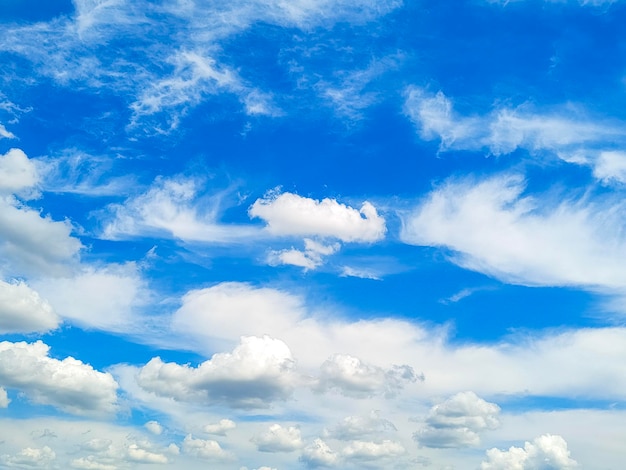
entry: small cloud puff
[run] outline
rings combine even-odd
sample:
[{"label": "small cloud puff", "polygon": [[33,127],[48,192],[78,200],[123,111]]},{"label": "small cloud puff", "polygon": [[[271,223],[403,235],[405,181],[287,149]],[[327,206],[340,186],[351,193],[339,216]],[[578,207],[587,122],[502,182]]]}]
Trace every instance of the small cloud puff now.
[{"label": "small cloud puff", "polygon": [[236,428],[236,423],[229,419],[222,419],[217,423],[207,424],[202,428],[205,433],[210,434],[216,435],[225,436],[228,431]]},{"label": "small cloud puff", "polygon": [[303,442],[301,437],[300,428],[292,426],[284,427],[279,424],[272,424],[268,430],[254,437],[251,441],[256,444],[259,451],[264,452],[291,452],[303,447]]},{"label": "small cloud puff", "polygon": [[321,365],[319,377],[315,389],[319,391],[337,390],[344,395],[359,398],[363,398],[381,394],[388,398],[395,396],[407,383],[423,380],[423,376],[417,375],[409,365],[395,365],[388,369],[384,369],[380,367],[363,362],[358,358],[348,355],[334,354]]},{"label": "small cloud puff", "polygon": [[386,229],[385,220],[377,212],[374,206],[368,202],[364,202],[360,210],[355,209],[327,198],[320,201],[290,193],[271,194],[262,199],[258,199],[249,209],[250,216],[263,219],[267,224],[267,230],[272,234],[284,236],[311,236],[336,238],[345,242],[354,242],[369,243],[378,241],[385,237]]},{"label": "small cloud puff", "polygon": [[477,446],[480,442],[479,432],[497,428],[500,424],[498,418],[501,409],[495,404],[488,402],[480,398],[472,391],[458,393],[442,403],[433,406],[425,422],[426,426],[414,434],[414,438],[421,446],[435,448],[454,448],[472,446]]}]

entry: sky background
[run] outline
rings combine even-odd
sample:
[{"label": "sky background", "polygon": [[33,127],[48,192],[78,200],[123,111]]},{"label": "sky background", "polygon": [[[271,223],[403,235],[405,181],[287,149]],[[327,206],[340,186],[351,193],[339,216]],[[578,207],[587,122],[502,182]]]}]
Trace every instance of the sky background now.
[{"label": "sky background", "polygon": [[139,468],[274,470],[318,468],[352,469],[603,470],[623,468],[626,433],[626,83],[626,5],[620,0],[457,0],[213,0],[0,0],[0,468],[116,469]]}]

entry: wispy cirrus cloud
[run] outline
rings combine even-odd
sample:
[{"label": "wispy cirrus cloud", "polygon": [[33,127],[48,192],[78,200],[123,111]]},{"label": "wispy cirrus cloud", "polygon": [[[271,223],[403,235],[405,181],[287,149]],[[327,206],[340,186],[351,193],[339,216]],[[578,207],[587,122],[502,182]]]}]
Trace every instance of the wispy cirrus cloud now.
[{"label": "wispy cirrus cloud", "polygon": [[620,198],[610,196],[597,198],[583,197],[562,198],[558,196],[525,194],[526,179],[518,174],[502,174],[479,180],[473,178],[451,179],[435,189],[411,212],[404,216],[404,225],[401,236],[407,244],[444,247],[453,251],[452,260],[461,266],[496,277],[504,281],[530,285],[551,285],[620,290],[626,288],[626,271],[623,267],[626,254],[626,240],[623,236],[623,214],[625,207]]},{"label": "wispy cirrus cloud", "polygon": [[626,135],[623,130],[624,124],[610,119],[594,117],[580,107],[569,105],[542,112],[529,103],[517,107],[495,106],[493,110],[484,114],[462,115],[454,109],[453,101],[442,92],[433,93],[418,87],[409,87],[406,92],[405,112],[415,125],[422,140],[440,140],[440,151],[459,150],[485,152],[498,156],[508,154],[521,149],[536,155],[547,154],[567,162],[591,167],[595,177],[604,182],[626,182],[624,174],[624,153],[622,149],[626,147]]}]

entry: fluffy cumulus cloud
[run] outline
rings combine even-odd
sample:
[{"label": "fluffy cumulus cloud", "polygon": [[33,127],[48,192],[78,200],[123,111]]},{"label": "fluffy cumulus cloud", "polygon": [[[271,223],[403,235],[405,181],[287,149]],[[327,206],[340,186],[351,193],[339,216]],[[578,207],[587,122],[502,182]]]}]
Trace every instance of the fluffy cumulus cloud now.
[{"label": "fluffy cumulus cloud", "polygon": [[392,433],[398,431],[391,421],[381,418],[379,411],[372,411],[368,416],[348,416],[332,427],[325,430],[324,436],[339,440],[362,440],[366,437],[380,436],[388,433]]},{"label": "fluffy cumulus cloud", "polygon": [[252,440],[257,446],[258,450],[262,452],[291,452],[297,450],[303,446],[300,429],[293,426],[284,427],[279,424],[273,424],[265,431],[255,436]]},{"label": "fluffy cumulus cloud", "polygon": [[551,197],[547,195],[528,196],[524,194],[526,181],[520,175],[504,174],[481,180],[470,179],[449,180],[429,194],[404,220],[402,239],[409,244],[447,247],[455,252],[454,261],[464,267],[495,276],[503,280],[532,285],[571,285],[615,289],[623,289],[626,285],[626,243],[623,218],[626,208],[621,200],[609,197],[594,200]]},{"label": "fluffy cumulus cloud", "polygon": [[14,455],[3,455],[0,460],[6,467],[13,468],[50,468],[56,458],[56,454],[48,445],[41,448],[25,448]]},{"label": "fluffy cumulus cloud", "polygon": [[166,236],[190,242],[231,242],[254,235],[255,231],[252,227],[220,225],[217,220],[222,193],[207,197],[202,195],[202,181],[181,177],[171,178],[157,178],[147,191],[129,198],[122,204],[113,204],[108,207],[108,215],[100,236],[106,239],[122,239],[130,237],[145,236],[161,237]]},{"label": "fluffy cumulus cloud", "polygon": [[310,467],[330,467],[336,465],[339,461],[340,455],[329,447],[328,444],[321,439],[317,438],[310,444],[305,447],[299,460]]},{"label": "fluffy cumulus cloud", "polygon": [[318,381],[315,387],[319,391],[336,390],[347,396],[363,398],[381,394],[387,397],[394,397],[407,383],[414,382],[420,378],[409,365],[399,366],[395,365],[388,369],[365,363],[356,357],[342,354],[335,354],[322,364]]},{"label": "fluffy cumulus cloud", "polygon": [[203,431],[208,434],[212,434],[216,435],[225,436],[227,432],[236,428],[236,423],[229,419],[222,419],[218,421],[220,422],[208,424],[203,427]]},{"label": "fluffy cumulus cloud", "polygon": [[112,413],[117,409],[117,391],[118,385],[110,374],[97,371],[90,366],[70,357],[60,361],[49,356],[49,347],[40,341],[31,344],[23,342],[13,343],[5,341],[0,343],[0,384],[10,389],[17,389],[27,395],[33,402],[54,406],[65,412],[81,415],[98,415]]},{"label": "fluffy cumulus cloud", "polygon": [[217,441],[211,440],[196,439],[191,435],[187,435],[182,444],[182,448],[183,452],[190,455],[201,459],[210,460],[231,460],[235,457],[229,452],[224,450]]},{"label": "fluffy cumulus cloud", "polygon": [[497,428],[500,424],[498,418],[501,409],[495,404],[488,402],[480,398],[472,391],[458,393],[442,403],[434,405],[425,421],[425,426],[414,434],[414,438],[422,447],[449,448],[476,446],[480,444],[480,432]]},{"label": "fluffy cumulus cloud", "polygon": [[130,444],[127,449],[127,454],[128,460],[135,463],[146,464],[164,464],[168,463],[168,459],[166,455],[159,453],[153,452],[140,446],[137,444]]},{"label": "fluffy cumulus cloud", "polygon": [[249,209],[250,216],[260,218],[267,223],[267,229],[271,234],[286,236],[314,236],[335,238],[345,242],[375,242],[384,238],[386,231],[385,220],[371,203],[365,201],[359,210],[340,203],[333,199],[324,199],[320,201],[290,193],[270,194],[262,199],[258,199]]},{"label": "fluffy cumulus cloud", "polygon": [[565,470],[579,468],[577,462],[570,458],[570,454],[566,441],[560,436],[547,434],[536,438],[532,442],[526,442],[523,448],[513,447],[506,451],[502,451],[496,448],[491,449],[487,451],[487,460],[483,461],[480,467],[481,470]]},{"label": "fluffy cumulus cloud", "polygon": [[22,150],[15,148],[10,150],[5,154],[0,156],[0,195],[5,194],[20,194],[27,189],[29,192],[36,186],[40,179],[38,170],[34,162],[28,158]]},{"label": "fluffy cumulus cloud", "polygon": [[521,148],[535,154],[546,152],[567,162],[591,166],[596,177],[606,182],[615,181],[624,182],[624,166],[622,153],[611,150],[614,144],[626,145],[621,125],[597,119],[576,108],[566,108],[547,113],[534,112],[528,105],[515,108],[497,108],[484,115],[463,116],[454,110],[452,100],[441,92],[434,94],[418,87],[409,87],[404,108],[408,116],[417,127],[420,137],[426,140],[440,139],[440,150],[452,150],[487,151],[495,155],[507,154]]},{"label": "fluffy cumulus cloud", "polygon": [[39,294],[23,282],[13,282],[9,283],[0,281],[0,333],[15,333],[44,332],[55,328],[59,325],[60,320],[46,300],[41,298]]},{"label": "fluffy cumulus cloud", "polygon": [[155,435],[161,435],[163,431],[163,426],[162,428],[161,424],[156,421],[152,420],[154,421],[148,421],[144,426],[148,431]]},{"label": "fluffy cumulus cloud", "polygon": [[380,442],[364,441],[354,441],[344,448],[341,453],[343,458],[349,461],[363,462],[376,461],[391,459],[396,459],[406,453],[406,449],[400,443],[389,440],[384,440]]},{"label": "fluffy cumulus cloud", "polygon": [[287,345],[279,340],[265,336],[263,337],[243,337],[240,344],[230,353],[219,353],[196,367],[163,362],[160,358],[154,358],[137,372],[137,382],[145,390],[180,401],[187,402],[210,404],[224,403],[234,407],[267,407],[273,400],[283,400],[290,396],[296,379],[295,362]]}]

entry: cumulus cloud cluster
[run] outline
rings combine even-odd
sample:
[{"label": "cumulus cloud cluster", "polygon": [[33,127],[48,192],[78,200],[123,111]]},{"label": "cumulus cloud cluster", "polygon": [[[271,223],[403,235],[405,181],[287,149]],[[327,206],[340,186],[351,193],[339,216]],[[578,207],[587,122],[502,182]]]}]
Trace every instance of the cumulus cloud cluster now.
[{"label": "cumulus cloud cluster", "polygon": [[570,458],[570,453],[566,442],[561,436],[547,434],[536,438],[531,442],[526,442],[523,448],[513,447],[506,451],[502,451],[496,448],[491,449],[487,451],[487,460],[481,463],[480,470],[508,470],[512,469],[529,470],[565,470],[579,468],[577,462]]},{"label": "cumulus cloud cluster", "polygon": [[40,340],[34,343],[2,341],[0,345],[0,384],[8,388],[14,388],[24,393],[35,403],[51,405],[69,413],[81,415],[98,415],[114,413],[117,409],[117,394],[118,384],[110,374],[97,371],[90,366],[76,359],[69,357],[60,361],[49,356],[49,347]]},{"label": "cumulus cloud cluster", "polygon": [[230,353],[219,353],[195,368],[174,363],[165,363],[159,358],[154,358],[139,370],[137,377],[138,384],[146,390],[159,395],[171,397],[177,400],[204,404],[225,403],[234,407],[267,407],[272,401],[285,399],[291,394],[296,378],[294,373],[295,363],[290,351],[284,342],[265,336],[263,337],[243,337],[240,344]]},{"label": "cumulus cloud cluster", "polygon": [[500,411],[499,406],[479,398],[473,391],[458,393],[445,401],[433,407],[425,421],[425,426],[414,434],[414,438],[421,446],[437,448],[453,448],[471,446],[476,446],[480,444],[480,432],[497,428],[500,424],[498,418]]}]

